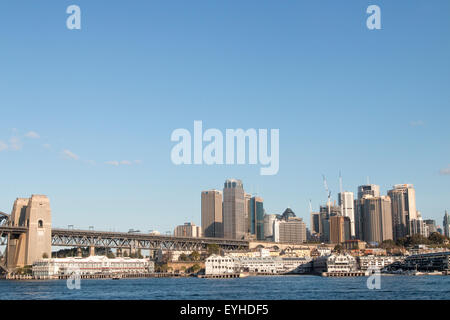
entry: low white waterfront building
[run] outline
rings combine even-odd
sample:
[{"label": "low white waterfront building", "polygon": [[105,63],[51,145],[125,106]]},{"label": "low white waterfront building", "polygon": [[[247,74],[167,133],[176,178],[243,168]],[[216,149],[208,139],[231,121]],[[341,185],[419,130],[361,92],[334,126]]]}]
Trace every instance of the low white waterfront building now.
[{"label": "low white waterfront building", "polygon": [[303,273],[310,268],[310,258],[294,257],[248,256],[236,256],[228,255],[224,256],[212,255],[205,260],[205,274],[211,275],[247,272],[257,274],[274,274],[291,273]]},{"label": "low white waterfront building", "polygon": [[311,271],[312,265],[312,258],[308,257],[282,257],[282,262],[283,268],[282,273],[308,273]]},{"label": "low white waterfront building", "polygon": [[275,274],[280,272],[283,268],[281,259],[278,257],[241,257],[236,259],[236,264],[240,270],[244,272],[257,273],[270,273]]},{"label": "low white waterfront building", "polygon": [[105,256],[90,256],[85,258],[79,257],[57,258],[46,258],[38,260],[32,265],[32,273],[34,277],[41,278],[45,278],[54,277],[60,275],[67,275],[75,273],[82,275],[89,275],[103,273],[103,274],[150,273],[154,272],[154,262],[147,259],[136,259],[124,257],[110,259]]},{"label": "low white waterfront building", "polygon": [[380,270],[389,265],[397,261],[401,261],[404,260],[404,257],[388,256],[378,256],[371,255],[367,256],[362,256],[358,258],[359,262],[359,265],[361,270],[375,269],[380,269]]},{"label": "low white waterfront building", "polygon": [[316,258],[313,262],[313,268],[315,272],[321,273],[326,272],[330,273],[349,272],[357,271],[358,269],[356,258],[352,256],[347,254],[333,254],[328,256],[323,256]]},{"label": "low white waterfront building", "polygon": [[234,257],[228,256],[210,255],[205,261],[205,274],[210,275],[228,274],[232,273],[236,273],[239,271]]}]

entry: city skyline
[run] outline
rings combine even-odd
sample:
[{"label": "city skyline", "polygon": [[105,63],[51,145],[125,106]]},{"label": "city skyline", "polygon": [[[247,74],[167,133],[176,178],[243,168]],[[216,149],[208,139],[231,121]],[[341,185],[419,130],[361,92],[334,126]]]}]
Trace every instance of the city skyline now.
[{"label": "city skyline", "polygon": [[[421,210],[415,209],[415,189],[413,184],[395,184],[389,188],[387,188],[385,193],[379,188],[380,186],[376,184],[361,184],[356,188],[358,192],[349,191],[348,190],[341,192],[347,197],[352,193],[352,199],[356,202],[351,205],[356,206],[352,208],[354,220],[357,210],[357,203],[359,195],[367,194],[377,197],[392,197],[391,192],[396,191],[396,189],[406,186],[413,188],[414,202],[414,210],[415,214],[413,218],[417,218],[418,213],[424,221],[429,220],[434,220],[437,227],[443,228],[442,218],[447,212],[447,208],[440,216],[439,214],[435,217],[427,215],[423,215]],[[326,208],[328,203],[328,199],[318,204],[316,209],[311,205],[306,213],[298,212],[297,216],[308,222],[306,223],[308,230],[312,230],[312,218],[311,214],[319,214],[319,209]],[[149,232],[159,231],[161,234],[172,233],[173,229],[187,222],[191,222],[199,226],[202,226],[203,211],[200,209],[199,215],[190,220],[178,221],[173,225],[168,227],[167,230],[159,229],[148,229]],[[245,183],[240,179],[231,178],[226,180],[235,181],[239,181],[243,187],[243,200],[248,197],[248,200],[260,199],[262,201],[262,194],[257,192],[255,193],[245,191]],[[349,209],[339,203],[341,193],[338,193],[336,199],[331,198],[332,200],[330,204],[332,208],[343,208],[342,216],[351,218],[352,217],[347,215]],[[215,188],[201,191],[201,203],[203,202],[204,195],[212,192],[216,194],[219,193],[219,202],[222,202],[223,192]],[[267,215],[280,215],[287,209],[285,208],[298,210],[288,205],[279,212],[266,211],[264,207],[264,213]],[[95,227],[89,224],[89,228],[83,225],[76,225],[70,224],[70,226],[82,229],[89,229]],[[363,193],[360,188],[370,187],[372,188],[376,187],[375,193],[367,191]],[[112,228],[107,230],[122,231],[126,231],[125,228]],[[145,230],[140,232],[147,232],[147,228],[142,228],[142,224],[133,226]],[[219,234],[224,234],[224,226],[220,225],[221,231],[215,231]],[[246,222],[246,224],[242,226],[243,228],[242,232],[244,232],[245,227],[249,227],[251,222]],[[11,206],[11,211],[6,210],[4,212],[9,214],[15,210],[14,206]],[[247,213],[248,208],[245,206],[244,210],[241,215],[244,215]],[[223,208],[221,206],[219,215],[223,214]],[[351,230],[353,222],[351,222],[350,229],[350,233],[353,234]],[[245,221],[250,218],[247,215],[243,221]],[[22,197],[17,197],[13,200],[20,199]],[[393,235],[395,235],[395,228],[393,231]],[[134,230],[133,228],[129,228],[129,230]],[[407,234],[405,230],[403,234]],[[391,214],[394,218],[394,213]],[[214,214],[218,217],[217,213]],[[221,223],[223,223],[223,217]]]},{"label": "city skyline", "polygon": [[[343,178],[343,189],[357,193],[356,187],[366,183],[367,175],[386,194],[394,184],[415,184],[417,207],[425,219],[433,219],[441,226],[443,213],[450,207],[450,136],[447,120],[450,116],[449,101],[450,46],[448,40],[450,2],[438,1],[434,4],[378,1],[383,19],[382,30],[367,30],[366,23],[368,2],[289,2],[284,4],[250,1],[245,3],[175,2],[135,3],[124,12],[122,4],[79,0],[83,21],[81,30],[67,30],[65,9],[72,3],[23,3],[19,1],[0,4],[0,29],[8,31],[2,37],[4,48],[0,53],[1,76],[0,116],[0,177],[5,185],[0,194],[0,210],[9,213],[15,198],[44,193],[51,199],[55,226],[73,225],[87,229],[91,225],[100,230],[126,230],[130,229],[172,231],[175,226],[187,221],[200,225],[201,205],[198,195],[201,190],[220,188],[220,182],[235,176],[246,183],[247,192],[263,196],[266,213],[282,213],[288,205],[309,225],[309,198],[315,212],[327,201],[320,175],[327,176],[333,202],[338,200],[340,170]],[[175,166],[171,160],[171,133],[178,128],[191,128],[195,120],[202,121],[205,128],[230,129],[279,128],[280,157],[278,174],[260,177],[260,165],[203,165]]]}]

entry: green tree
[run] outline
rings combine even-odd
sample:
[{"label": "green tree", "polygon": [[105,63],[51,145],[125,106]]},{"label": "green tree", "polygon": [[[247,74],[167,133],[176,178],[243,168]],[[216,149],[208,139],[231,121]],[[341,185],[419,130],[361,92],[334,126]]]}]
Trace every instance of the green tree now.
[{"label": "green tree", "polygon": [[155,270],[156,272],[160,272],[164,273],[168,271],[168,265],[166,264],[158,264],[156,265],[155,266]]},{"label": "green tree", "polygon": [[219,245],[215,244],[209,244],[207,247],[207,251],[209,255],[215,254],[219,254],[220,253],[220,249]]},{"label": "green tree", "polygon": [[178,259],[180,261],[186,261],[188,260],[188,256],[184,253],[180,254],[180,255]]},{"label": "green tree", "polygon": [[415,235],[404,237],[406,238],[401,238],[396,241],[396,243],[398,246],[409,247],[422,244],[427,245],[425,244],[430,244],[430,241],[426,238],[419,234],[413,234]]},{"label": "green tree", "polygon": [[197,251],[193,251],[189,256],[192,261],[198,261],[200,258],[200,253]]},{"label": "green tree", "polygon": [[339,252],[340,252],[344,249],[343,248],[341,244],[337,244],[334,248],[334,251]]},{"label": "green tree", "polygon": [[385,249],[392,249],[397,247],[396,243],[393,240],[389,239],[387,240],[385,240],[381,243],[379,247]]},{"label": "green tree", "polygon": [[405,247],[407,243],[407,238],[399,238],[398,240],[397,238],[396,245],[401,247]]},{"label": "green tree", "polygon": [[197,264],[194,264],[191,268],[191,269],[193,273],[197,273],[199,270],[200,272],[201,266]]},{"label": "green tree", "polygon": [[429,242],[433,244],[443,244],[446,239],[446,237],[437,232],[433,232],[428,238]]},{"label": "green tree", "polygon": [[42,258],[47,259],[48,257],[48,255],[45,251],[42,256]]}]

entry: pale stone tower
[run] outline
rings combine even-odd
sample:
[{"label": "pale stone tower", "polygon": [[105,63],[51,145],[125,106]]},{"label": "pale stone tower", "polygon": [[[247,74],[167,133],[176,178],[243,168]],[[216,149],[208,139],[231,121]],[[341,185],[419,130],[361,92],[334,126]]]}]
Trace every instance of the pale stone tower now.
[{"label": "pale stone tower", "polygon": [[51,216],[50,203],[48,197],[44,195],[32,195],[29,201],[26,212],[26,221],[28,229],[26,242],[27,246],[25,263],[29,265],[39,259],[43,258],[44,253],[49,259],[51,256]]},{"label": "pale stone tower", "polygon": [[43,258],[43,255],[51,256],[51,213],[49,200],[47,196],[43,195],[32,195],[30,199],[24,198],[17,198],[14,204],[11,216],[11,221],[13,226],[21,226],[27,228],[27,232],[17,236],[10,235],[8,240],[7,257],[7,268],[12,269],[32,264],[37,260]]},{"label": "pale stone tower", "polygon": [[[26,240],[26,233],[18,235],[9,235],[8,241],[7,256],[7,268],[23,267],[25,264]],[[11,222],[12,226],[26,226],[26,212],[29,201],[29,198],[17,198],[14,203],[11,215]]]}]

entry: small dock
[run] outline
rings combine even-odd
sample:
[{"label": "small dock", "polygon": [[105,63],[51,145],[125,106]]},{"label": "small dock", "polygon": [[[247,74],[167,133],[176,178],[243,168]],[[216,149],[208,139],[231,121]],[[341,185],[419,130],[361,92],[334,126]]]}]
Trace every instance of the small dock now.
[{"label": "small dock", "polygon": [[367,276],[365,271],[353,271],[351,272],[325,272],[321,273],[321,276],[324,277],[362,277]]},{"label": "small dock", "polygon": [[233,273],[219,274],[215,274],[199,275],[196,277],[201,278],[219,279],[230,278],[241,278],[251,276],[276,276],[285,275],[285,273],[273,273],[263,272],[257,273],[253,272],[249,273],[247,272],[242,274],[240,273]]},{"label": "small dock", "polygon": [[81,275],[70,274],[58,275],[46,277],[37,277],[29,275],[6,275],[3,279],[10,280],[64,280],[68,279],[72,277],[79,277],[79,279],[111,279],[142,278],[156,278],[179,277],[188,277],[192,276],[188,274],[168,273],[125,273],[121,274],[79,274]]},{"label": "small dock", "polygon": [[[185,274],[171,273],[135,273],[137,274],[131,273],[124,273],[122,274],[89,274],[79,275],[80,279],[111,279],[116,277],[121,279],[130,278],[157,278],[178,277],[188,277],[190,276]],[[59,275],[56,279],[68,279],[74,275]]]},{"label": "small dock", "polygon": [[240,276],[240,274],[238,273],[230,273],[228,274],[214,274],[200,275],[196,276],[199,278],[216,279],[233,278],[239,278]]}]

